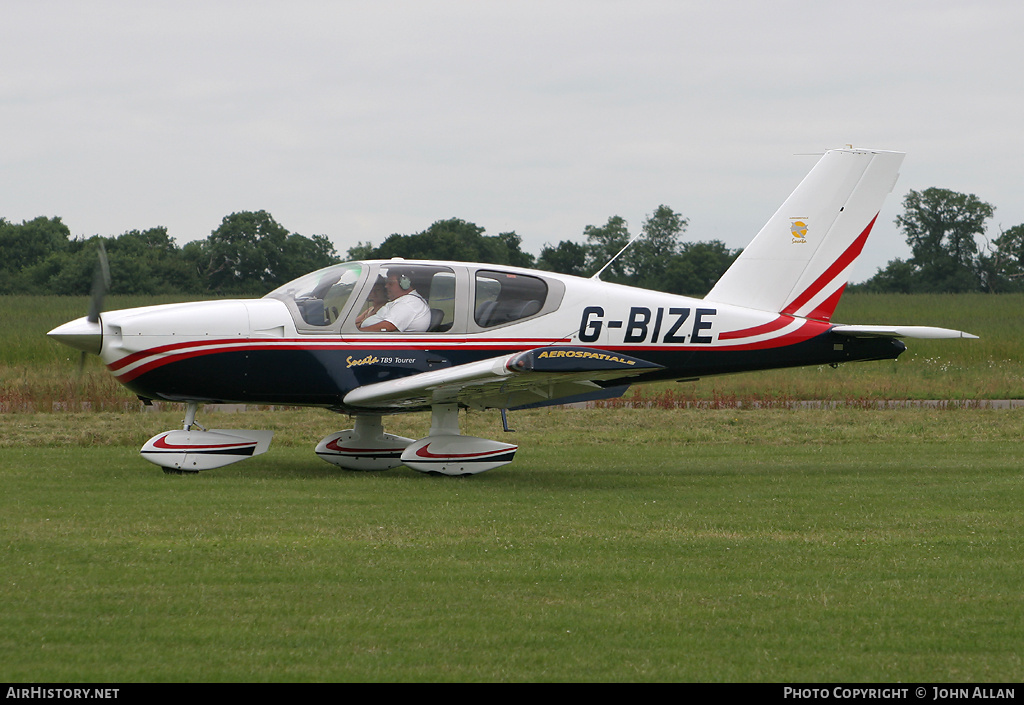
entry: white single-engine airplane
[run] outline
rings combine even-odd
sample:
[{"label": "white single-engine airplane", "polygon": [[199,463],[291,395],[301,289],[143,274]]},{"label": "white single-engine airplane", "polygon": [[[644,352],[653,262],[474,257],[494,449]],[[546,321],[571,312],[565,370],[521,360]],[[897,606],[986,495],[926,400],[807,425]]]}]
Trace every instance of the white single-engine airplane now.
[{"label": "white single-engine airplane", "polygon": [[[887,194],[893,189],[904,154],[897,152],[848,148],[828,150],[703,300],[564,275],[489,264],[399,260],[347,262],[316,271],[255,300],[223,300],[164,305],[90,314],[50,331],[49,337],[101,358],[113,375],[142,399],[185,403],[183,428],[156,434],[140,453],[169,472],[194,472],[218,467],[266,452],[272,432],[205,429],[195,421],[198,404],[230,403],[317,406],[354,417],[354,428],[327,435],[315,449],[322,459],[350,470],[381,470],[403,465],[422,472],[455,475],[474,474],[510,463],[518,446],[459,434],[459,408],[500,409],[506,431],[505,410],[617,397],[633,384],[766,369],[897,358],[906,348],[899,338],[974,338],[960,331],[920,326],[839,325],[829,321]],[[383,432],[383,415],[428,410],[433,414],[429,435],[419,441]]]}]

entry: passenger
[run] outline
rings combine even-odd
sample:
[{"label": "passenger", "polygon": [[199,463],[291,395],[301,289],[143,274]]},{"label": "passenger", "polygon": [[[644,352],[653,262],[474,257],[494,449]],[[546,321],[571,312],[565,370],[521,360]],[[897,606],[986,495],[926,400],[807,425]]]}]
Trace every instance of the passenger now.
[{"label": "passenger", "polygon": [[417,293],[408,274],[404,273],[389,273],[385,285],[388,301],[376,314],[366,317],[358,327],[359,331],[372,332],[422,332],[428,330],[431,316],[428,303]]},{"label": "passenger", "polygon": [[378,313],[382,307],[388,303],[388,298],[386,290],[386,284],[384,280],[378,278],[373,286],[367,299],[367,307],[356,319],[357,326],[361,326],[367,318]]}]

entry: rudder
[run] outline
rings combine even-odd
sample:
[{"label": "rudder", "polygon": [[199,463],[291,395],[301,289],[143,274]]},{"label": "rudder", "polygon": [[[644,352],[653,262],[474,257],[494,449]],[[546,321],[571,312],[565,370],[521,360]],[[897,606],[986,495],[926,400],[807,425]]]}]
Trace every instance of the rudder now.
[{"label": "rudder", "polygon": [[706,296],[708,301],[828,321],[849,279],[852,266],[861,252],[886,196],[895,184],[905,153],[847,148],[827,151],[784,203]]}]

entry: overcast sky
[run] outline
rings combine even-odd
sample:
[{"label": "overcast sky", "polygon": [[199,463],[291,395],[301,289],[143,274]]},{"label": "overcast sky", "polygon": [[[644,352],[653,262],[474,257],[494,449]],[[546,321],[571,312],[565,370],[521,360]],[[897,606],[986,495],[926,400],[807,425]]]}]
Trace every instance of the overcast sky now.
[{"label": "overcast sky", "polygon": [[996,207],[991,233],[1024,222],[1021,175],[1024,162],[1024,2],[1008,1],[819,1],[521,0],[202,2],[3,0],[0,55],[0,216],[12,222],[59,215],[75,236],[108,235],[163,225],[179,244],[207,237],[230,212],[265,209],[290,232],[327,235],[342,255],[355,243],[421,231],[437,220],[458,216],[495,234],[514,229],[530,253],[561,240],[584,241],[583,228],[620,214],[635,232],[659,204],[666,204],[689,219],[688,241],[722,240],[731,248],[744,247],[816,161],[812,153],[847,144],[908,152],[900,178],[853,278],[859,282],[908,249],[893,222],[906,192],[935,186],[974,194]]}]

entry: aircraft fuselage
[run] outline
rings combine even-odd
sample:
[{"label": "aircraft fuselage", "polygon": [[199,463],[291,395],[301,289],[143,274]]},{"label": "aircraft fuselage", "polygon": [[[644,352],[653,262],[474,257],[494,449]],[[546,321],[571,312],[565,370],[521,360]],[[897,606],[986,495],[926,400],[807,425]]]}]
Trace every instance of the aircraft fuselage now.
[{"label": "aircraft fuselage", "polygon": [[[519,321],[480,330],[460,309],[466,299],[454,298],[453,328],[443,332],[403,333],[364,333],[336,325],[328,331],[304,331],[295,324],[302,321],[285,301],[275,298],[184,303],[103,313],[102,359],[117,379],[141,397],[153,400],[320,406],[347,413],[361,410],[344,402],[347,394],[358,387],[546,346],[578,346],[640,358],[664,368],[644,375],[642,382],[685,379],[765,369],[896,358],[906,347],[892,338],[852,338],[831,333],[831,323],[757,311],[595,281],[529,273],[548,282],[548,291],[565,289],[555,307]],[[468,278],[477,270],[516,272],[507,268],[447,263]],[[601,386],[612,387],[640,380],[607,380]]]}]

